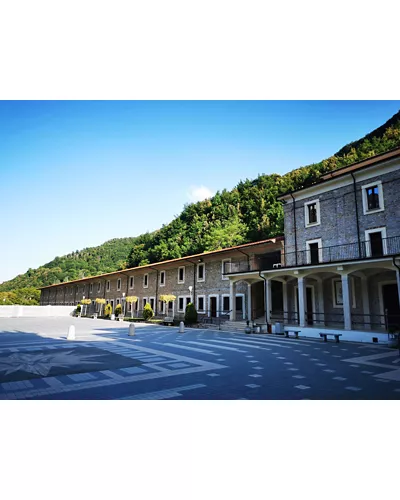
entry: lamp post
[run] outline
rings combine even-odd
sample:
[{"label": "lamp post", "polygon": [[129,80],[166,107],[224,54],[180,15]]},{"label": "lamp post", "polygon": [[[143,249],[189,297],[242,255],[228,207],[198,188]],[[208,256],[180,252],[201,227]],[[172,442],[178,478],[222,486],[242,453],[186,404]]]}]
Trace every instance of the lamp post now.
[{"label": "lamp post", "polygon": [[126,293],[124,292],[122,293],[123,309],[123,315],[125,319],[126,311],[126,304],[125,297]]},{"label": "lamp post", "polygon": [[190,297],[190,301],[192,304],[192,294],[193,286],[189,286],[188,289],[189,289]]}]

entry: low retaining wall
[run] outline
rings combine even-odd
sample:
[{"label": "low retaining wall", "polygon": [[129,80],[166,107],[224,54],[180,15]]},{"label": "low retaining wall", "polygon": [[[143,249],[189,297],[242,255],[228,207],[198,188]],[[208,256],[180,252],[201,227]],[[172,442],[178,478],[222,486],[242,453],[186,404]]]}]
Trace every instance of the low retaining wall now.
[{"label": "low retaining wall", "polygon": [[0,317],[6,318],[19,317],[63,317],[70,316],[73,311],[75,310],[75,306],[30,306],[8,305],[6,306],[0,306]]}]

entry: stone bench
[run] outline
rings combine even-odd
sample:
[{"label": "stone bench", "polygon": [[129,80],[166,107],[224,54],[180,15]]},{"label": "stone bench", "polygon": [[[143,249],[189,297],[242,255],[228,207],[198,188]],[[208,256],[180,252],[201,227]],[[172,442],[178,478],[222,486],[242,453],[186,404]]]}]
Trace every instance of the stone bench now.
[{"label": "stone bench", "polygon": [[337,344],[338,342],[339,344],[339,337],[343,335],[342,334],[334,333],[319,333],[320,337],[323,338],[324,342],[327,342],[327,336],[334,336]]},{"label": "stone bench", "polygon": [[298,336],[300,332],[301,331],[293,330],[286,330],[285,333],[285,337],[288,338],[289,338],[289,334],[292,333],[294,334],[295,338],[299,338]]},{"label": "stone bench", "polygon": [[171,325],[171,327],[174,323],[174,318],[172,317],[170,317],[166,316],[168,317],[164,317],[163,322],[164,325]]}]

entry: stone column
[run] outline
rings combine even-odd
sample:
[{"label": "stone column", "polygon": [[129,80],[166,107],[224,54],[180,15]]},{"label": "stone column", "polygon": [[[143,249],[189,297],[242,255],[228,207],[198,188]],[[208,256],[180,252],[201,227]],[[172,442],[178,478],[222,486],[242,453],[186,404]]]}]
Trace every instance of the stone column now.
[{"label": "stone column", "polygon": [[303,277],[298,277],[298,283],[299,305],[299,326],[302,327],[306,327],[306,305],[307,307],[306,300],[306,285],[305,278]]},{"label": "stone column", "polygon": [[251,321],[252,319],[252,287],[251,283],[248,283],[248,315],[247,313],[248,318],[247,319]]},{"label": "stone column", "polygon": [[342,286],[343,304],[344,322],[344,326],[345,330],[352,330],[351,319],[351,309],[350,294],[350,290],[349,275],[342,275],[341,280],[342,278]]},{"label": "stone column", "polygon": [[230,281],[230,304],[231,308],[230,317],[230,321],[236,321],[236,282]]},{"label": "stone column", "polygon": [[323,283],[322,278],[318,283],[317,287],[318,301],[318,313],[319,313],[316,317],[318,321],[317,322],[318,326],[325,326],[325,318],[324,311],[325,313],[324,304]]},{"label": "stone column", "polygon": [[266,289],[265,303],[266,315],[267,323],[271,325],[271,316],[272,302],[271,283],[272,279],[266,279],[266,286],[265,291]]},{"label": "stone column", "polygon": [[[361,277],[362,297],[363,307],[363,312],[364,329],[371,329],[371,325],[370,324],[371,320],[370,311],[369,299],[368,284],[368,280],[366,276],[362,276],[364,277]],[[353,280],[353,284],[354,286],[354,282]]]},{"label": "stone column", "polygon": [[286,282],[282,282],[283,300],[283,321],[285,324],[285,318],[287,323],[289,319],[288,308],[288,297],[287,284]]}]

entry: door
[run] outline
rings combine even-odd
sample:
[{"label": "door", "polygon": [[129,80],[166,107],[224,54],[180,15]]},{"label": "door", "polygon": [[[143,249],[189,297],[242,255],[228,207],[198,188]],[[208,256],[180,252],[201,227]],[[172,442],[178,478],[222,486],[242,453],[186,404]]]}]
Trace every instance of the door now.
[{"label": "door", "polygon": [[236,296],[236,318],[239,319],[243,319],[243,296]]},{"label": "door", "polygon": [[319,262],[319,250],[318,243],[311,243],[310,245],[309,243],[310,259],[310,264],[318,264]]},{"label": "door", "polygon": [[382,285],[382,291],[384,307],[385,312],[387,309],[387,317],[388,327],[400,326],[400,309],[399,304],[397,284],[396,283],[392,284]]},{"label": "door", "polygon": [[215,297],[210,297],[210,309],[211,317],[216,317],[217,315],[217,298]]}]

